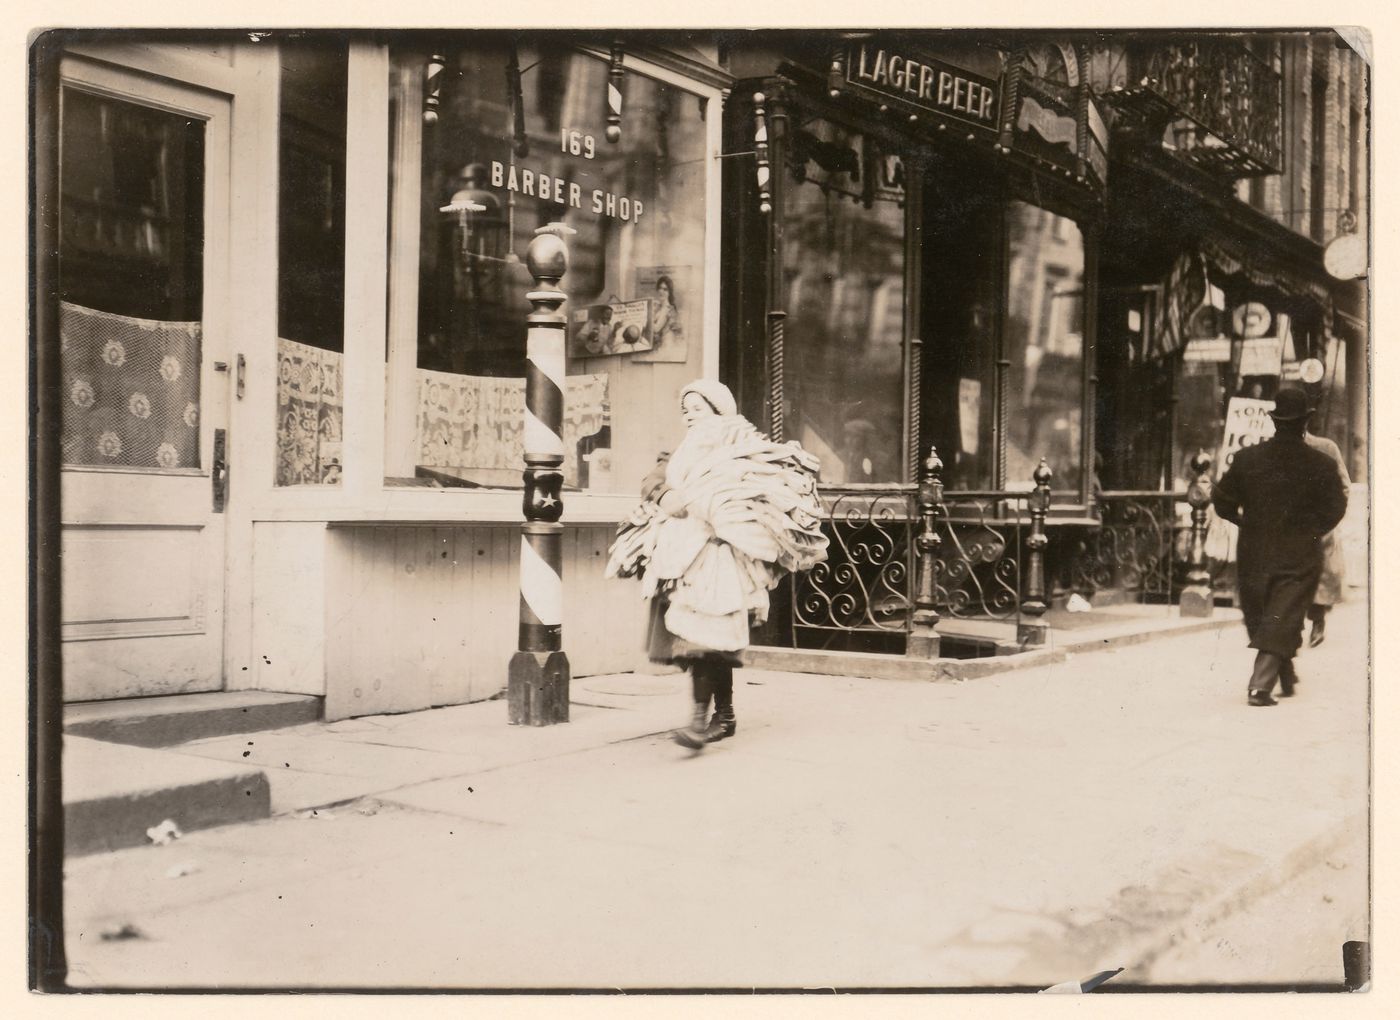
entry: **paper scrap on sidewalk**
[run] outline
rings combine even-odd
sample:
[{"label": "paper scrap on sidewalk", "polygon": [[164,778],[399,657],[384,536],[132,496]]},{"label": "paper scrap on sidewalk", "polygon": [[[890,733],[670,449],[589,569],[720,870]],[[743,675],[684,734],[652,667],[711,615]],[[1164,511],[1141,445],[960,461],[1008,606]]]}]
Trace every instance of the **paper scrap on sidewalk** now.
[{"label": "paper scrap on sidewalk", "polygon": [[145,938],[145,934],[133,925],[128,923],[117,927],[111,927],[100,932],[100,938],[104,941],[113,941]]},{"label": "paper scrap on sidewalk", "polygon": [[165,872],[166,877],[172,879],[184,877],[188,875],[196,873],[200,870],[198,866],[191,862],[183,862],[172,867]]},{"label": "paper scrap on sidewalk", "polygon": [[1124,968],[1120,967],[1112,970],[1102,971],[1082,981],[1067,981],[1041,990],[1041,994],[1049,993],[1068,994],[1078,994],[1090,992],[1111,978],[1122,972]]},{"label": "paper scrap on sidewalk", "polygon": [[146,830],[146,835],[156,845],[166,845],[180,838],[183,834],[175,822],[170,819],[165,819],[161,823]]}]

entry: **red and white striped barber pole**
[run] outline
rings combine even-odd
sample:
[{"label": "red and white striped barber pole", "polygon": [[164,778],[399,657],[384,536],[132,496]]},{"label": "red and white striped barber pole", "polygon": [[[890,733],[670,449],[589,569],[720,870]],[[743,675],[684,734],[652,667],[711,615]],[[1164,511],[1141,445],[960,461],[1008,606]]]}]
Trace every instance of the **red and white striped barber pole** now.
[{"label": "red and white striped barber pole", "polygon": [[561,309],[567,297],[557,285],[568,269],[568,250],[563,235],[576,232],[559,222],[539,228],[526,253],[526,263],[537,287],[526,296],[533,307],[528,322],[524,432],[524,517],[520,554],[520,616],[518,649],[510,661],[508,672],[508,711],[510,724],[546,725],[568,721],[570,666],[562,647],[562,473],[565,450],[562,434],[565,385],[565,316]]}]

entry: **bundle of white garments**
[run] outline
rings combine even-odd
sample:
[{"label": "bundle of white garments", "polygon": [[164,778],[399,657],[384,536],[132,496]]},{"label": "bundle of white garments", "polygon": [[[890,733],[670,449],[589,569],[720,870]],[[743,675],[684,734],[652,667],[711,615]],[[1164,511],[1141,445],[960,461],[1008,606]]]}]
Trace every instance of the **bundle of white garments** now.
[{"label": "bundle of white garments", "polygon": [[684,500],[684,514],[669,515],[652,502],[643,502],[622,526],[610,550],[606,573],[610,577],[642,576],[642,597],[664,596],[669,604],[664,623],[673,635],[709,649],[732,651],[747,647],[750,621],[762,623],[767,617],[770,592],[786,573],[807,570],[826,559],[827,539],[820,530],[822,510],[815,482],[820,462],[794,442],[774,444],[740,415],[717,415],[693,424],[666,466],[666,484]]}]

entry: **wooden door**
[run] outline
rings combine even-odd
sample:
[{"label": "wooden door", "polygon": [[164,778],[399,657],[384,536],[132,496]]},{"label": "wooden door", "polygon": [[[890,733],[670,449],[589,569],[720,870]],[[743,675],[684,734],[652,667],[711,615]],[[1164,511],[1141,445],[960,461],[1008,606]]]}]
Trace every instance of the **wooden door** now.
[{"label": "wooden door", "polygon": [[214,690],[223,686],[224,499],[229,373],[227,348],[230,106],[226,98],[83,58],[64,57],[59,104],[60,153],[59,336],[40,336],[38,343],[59,343],[62,385],[62,627],[65,700],[75,701]]}]

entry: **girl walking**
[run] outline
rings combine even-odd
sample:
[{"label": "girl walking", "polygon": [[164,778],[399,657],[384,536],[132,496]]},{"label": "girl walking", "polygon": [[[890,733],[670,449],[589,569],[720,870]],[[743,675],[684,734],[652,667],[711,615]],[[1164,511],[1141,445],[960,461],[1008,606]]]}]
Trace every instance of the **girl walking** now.
[{"label": "girl walking", "polygon": [[739,414],[733,394],[721,383],[701,379],[684,387],[679,398],[687,434],[669,458],[664,455],[643,483],[642,502],[619,530],[605,571],[609,577],[643,576],[643,596],[649,599],[647,653],[652,662],[681,664],[690,673],[694,706],[690,723],[672,734],[677,743],[694,749],[735,734],[737,725],[733,702],[733,670],[748,642],[750,625],[767,619],[770,592],[786,573],[809,569],[825,559],[827,540],[820,530],[821,506],[815,485],[819,461],[794,442],[775,444]]}]

